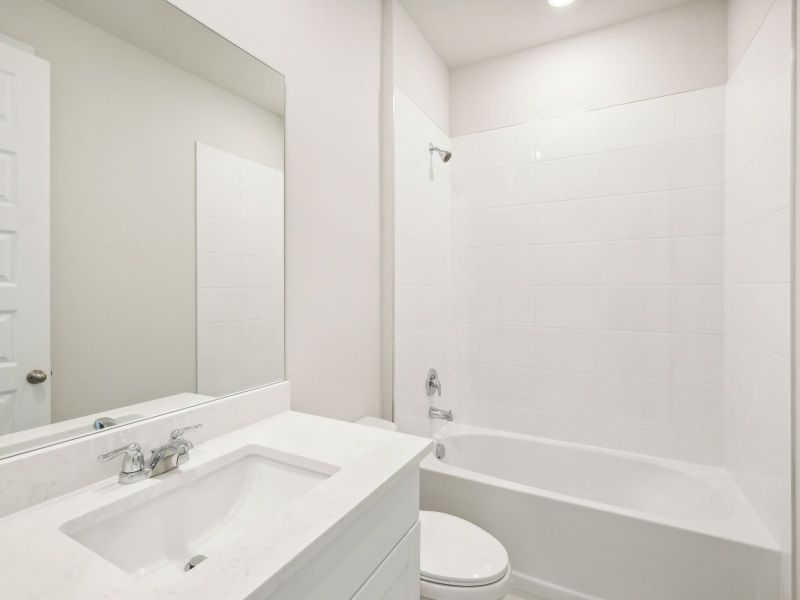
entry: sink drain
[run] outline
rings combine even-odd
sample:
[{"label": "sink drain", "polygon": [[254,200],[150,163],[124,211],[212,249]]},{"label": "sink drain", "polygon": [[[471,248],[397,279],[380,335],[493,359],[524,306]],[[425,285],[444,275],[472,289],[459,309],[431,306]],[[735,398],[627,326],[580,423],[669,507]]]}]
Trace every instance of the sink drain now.
[{"label": "sink drain", "polygon": [[191,570],[197,566],[201,563],[208,558],[204,555],[200,554],[192,557],[186,564],[183,571],[187,572]]}]

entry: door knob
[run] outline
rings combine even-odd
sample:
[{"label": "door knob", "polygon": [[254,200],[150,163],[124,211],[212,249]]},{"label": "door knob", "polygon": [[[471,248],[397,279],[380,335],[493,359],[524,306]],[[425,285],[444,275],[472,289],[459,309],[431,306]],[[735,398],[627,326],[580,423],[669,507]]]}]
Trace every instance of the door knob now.
[{"label": "door knob", "polygon": [[31,384],[40,384],[46,381],[48,376],[43,370],[38,369],[34,369],[28,373],[26,377],[27,381]]}]

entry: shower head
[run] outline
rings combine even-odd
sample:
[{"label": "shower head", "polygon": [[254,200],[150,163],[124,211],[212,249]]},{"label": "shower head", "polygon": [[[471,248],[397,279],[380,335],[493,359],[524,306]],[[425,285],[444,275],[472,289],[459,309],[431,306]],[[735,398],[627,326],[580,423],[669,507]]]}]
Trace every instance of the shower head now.
[{"label": "shower head", "polygon": [[432,155],[434,152],[438,153],[442,161],[446,164],[452,157],[452,153],[449,151],[441,149],[437,147],[431,143],[429,143],[429,150]]}]

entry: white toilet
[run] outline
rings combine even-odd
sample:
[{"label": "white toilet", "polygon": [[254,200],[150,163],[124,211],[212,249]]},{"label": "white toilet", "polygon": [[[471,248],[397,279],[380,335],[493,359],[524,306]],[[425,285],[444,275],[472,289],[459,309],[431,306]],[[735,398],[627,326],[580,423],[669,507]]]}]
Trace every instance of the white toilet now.
[{"label": "white toilet", "polygon": [[[452,515],[430,511],[420,511],[421,538],[420,557],[420,580],[422,600],[502,600],[509,591],[511,573],[507,552],[501,543],[490,534],[468,521]],[[388,421],[371,417],[364,417],[356,422],[362,425],[397,431],[397,425]]]}]

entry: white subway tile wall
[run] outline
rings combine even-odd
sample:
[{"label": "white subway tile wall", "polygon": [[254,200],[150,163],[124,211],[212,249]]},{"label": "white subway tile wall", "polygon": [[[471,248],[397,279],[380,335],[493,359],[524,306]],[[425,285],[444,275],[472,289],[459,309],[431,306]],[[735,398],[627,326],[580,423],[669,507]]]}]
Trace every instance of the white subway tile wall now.
[{"label": "white subway tile wall", "polygon": [[[451,193],[450,166],[429,152],[429,142],[443,149],[450,149],[450,139],[424,113],[396,88],[394,94],[395,144],[395,304],[394,419],[402,431],[422,435],[431,435],[434,425],[428,418],[427,410],[431,403],[425,392],[425,379],[428,368],[436,368],[444,384],[442,398],[435,397],[436,405],[446,409],[454,396],[453,378],[447,373],[448,330],[450,323],[449,289],[450,277],[450,249]],[[515,147],[499,137],[488,146],[496,155],[495,160],[514,160]]]},{"label": "white subway tile wall", "polygon": [[791,0],[776,0],[729,80],[726,93],[726,169],[724,271],[725,338],[724,427],[726,465],[763,522],[784,551],[783,585],[785,598],[789,598],[791,533],[790,352],[790,265],[791,199],[792,13]]},{"label": "white subway tile wall", "polygon": [[724,88],[711,88],[454,138],[452,187],[449,369],[460,421],[714,465],[723,462],[723,254],[725,157],[724,126]]},{"label": "white subway tile wall", "polygon": [[284,379],[284,260],[283,171],[254,162],[198,142],[197,149],[197,329],[198,393],[219,396]]}]

